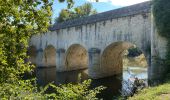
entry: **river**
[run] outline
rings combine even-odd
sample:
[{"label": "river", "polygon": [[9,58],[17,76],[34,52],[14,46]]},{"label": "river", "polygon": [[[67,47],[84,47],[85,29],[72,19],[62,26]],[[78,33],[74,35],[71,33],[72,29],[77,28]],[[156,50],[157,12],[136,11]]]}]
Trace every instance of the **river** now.
[{"label": "river", "polygon": [[[135,67],[125,67],[127,68],[123,69],[123,73],[121,75],[113,76],[108,77],[99,79],[92,79],[91,87],[96,87],[101,85],[107,87],[107,88],[98,95],[99,98],[103,98],[105,100],[111,100],[122,94],[119,92],[123,92],[127,88],[125,84],[124,85],[124,81],[128,81],[131,77],[138,77],[139,79],[143,79],[147,80],[147,68]],[[37,83],[42,86],[43,86],[49,83],[50,82],[54,82],[56,85],[63,84],[71,83],[76,84],[77,82],[81,82],[84,80],[90,79],[89,78],[88,73],[88,69],[80,70],[65,72],[56,72],[56,68],[54,67],[45,68],[41,68],[37,67],[36,72]]]}]

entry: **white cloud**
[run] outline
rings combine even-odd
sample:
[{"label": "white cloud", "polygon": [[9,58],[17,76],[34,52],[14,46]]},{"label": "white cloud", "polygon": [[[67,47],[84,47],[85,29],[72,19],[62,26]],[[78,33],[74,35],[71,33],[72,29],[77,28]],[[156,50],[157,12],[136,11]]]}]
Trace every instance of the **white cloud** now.
[{"label": "white cloud", "polygon": [[[150,1],[148,0],[99,0],[99,2],[105,2],[113,4],[111,5],[120,6],[126,6],[135,4],[140,3],[146,1]],[[86,0],[90,2],[94,2],[97,0]]]}]

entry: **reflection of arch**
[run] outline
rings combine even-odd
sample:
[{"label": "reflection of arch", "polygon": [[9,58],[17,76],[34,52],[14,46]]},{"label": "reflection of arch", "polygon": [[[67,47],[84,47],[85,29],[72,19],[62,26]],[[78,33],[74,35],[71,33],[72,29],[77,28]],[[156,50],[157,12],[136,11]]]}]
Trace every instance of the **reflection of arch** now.
[{"label": "reflection of arch", "polygon": [[56,66],[56,48],[55,50],[54,46],[50,45],[46,47],[44,51],[44,54],[45,66]]},{"label": "reflection of arch", "polygon": [[88,55],[87,51],[84,47],[79,44],[75,44],[71,45],[68,49],[66,53],[66,58],[65,65],[66,65],[68,70],[74,70],[78,69],[87,68],[88,64]]},{"label": "reflection of arch", "polygon": [[132,43],[126,42],[116,42],[114,43],[113,43],[106,47],[104,51],[103,52],[101,59],[101,66],[103,73],[106,73],[112,75],[117,74],[121,74],[122,72],[123,61],[122,58],[124,53],[123,52],[128,49],[134,46]]},{"label": "reflection of arch", "polygon": [[36,64],[36,55],[37,57],[36,47],[35,46],[31,46],[28,48],[28,52],[29,60],[32,64]]}]

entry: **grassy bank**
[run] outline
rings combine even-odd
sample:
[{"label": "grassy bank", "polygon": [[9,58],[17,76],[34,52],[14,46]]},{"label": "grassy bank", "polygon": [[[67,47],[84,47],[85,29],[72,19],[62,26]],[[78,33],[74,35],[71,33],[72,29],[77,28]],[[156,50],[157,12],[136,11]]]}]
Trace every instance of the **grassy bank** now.
[{"label": "grassy bank", "polygon": [[129,100],[170,100],[170,78],[169,81],[165,82],[164,84],[153,87],[149,87],[145,89],[144,89],[141,91],[140,91],[132,97],[129,98]]}]

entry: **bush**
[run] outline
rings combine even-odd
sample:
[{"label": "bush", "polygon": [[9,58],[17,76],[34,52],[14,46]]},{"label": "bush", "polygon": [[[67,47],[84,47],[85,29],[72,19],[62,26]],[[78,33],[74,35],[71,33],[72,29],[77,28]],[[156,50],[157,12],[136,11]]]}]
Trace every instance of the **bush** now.
[{"label": "bush", "polygon": [[[89,89],[89,88],[91,81],[92,80],[87,80],[82,83],[78,83],[77,85],[69,84],[62,85],[58,86],[56,86],[53,84],[49,84],[43,88],[39,89],[41,90],[38,89],[36,84],[32,85],[30,84],[35,83],[35,80],[24,80],[26,81],[21,80],[16,83],[11,84],[7,83],[0,84],[0,98],[4,100],[10,100],[8,99],[17,100],[45,100],[49,99],[66,100],[97,100],[96,96],[100,91],[104,89],[105,88],[101,86],[93,89]],[[49,88],[51,88],[51,86],[53,90],[54,88],[54,92],[52,93],[46,93]]]},{"label": "bush", "polygon": [[[80,84],[76,85],[67,85],[59,87],[57,87],[53,85],[49,85],[39,91],[36,84],[32,85],[33,81],[31,80],[22,80],[23,73],[30,72],[33,70],[34,66],[31,65],[30,62],[26,62],[26,59],[28,59],[27,52],[28,45],[30,37],[35,34],[47,32],[50,25],[50,24],[52,12],[51,6],[52,7],[53,0],[1,0],[0,7],[0,62],[0,99],[5,100],[11,99],[14,100],[45,100],[51,98],[60,98],[62,99],[63,94],[61,94],[65,92],[69,94],[67,94],[68,99],[76,95],[76,99],[80,97],[83,97],[83,99],[88,99],[87,97],[96,99],[95,98],[94,96],[98,93],[101,88],[97,88],[93,90],[89,90],[87,89],[89,85],[85,83]],[[58,94],[54,93],[48,94],[45,93],[49,86],[51,86],[56,89],[57,93]],[[73,0],[68,0],[67,1],[68,5],[69,6],[73,5]],[[80,92],[82,94],[76,94],[79,92],[75,92],[75,90]],[[62,2],[66,0],[57,0]],[[67,89],[63,90],[59,88]],[[72,89],[74,88],[74,92]],[[69,92],[72,90],[73,92]]]},{"label": "bush", "polygon": [[142,54],[141,50],[137,48],[132,48],[128,49],[128,57],[134,57],[138,56]]}]

